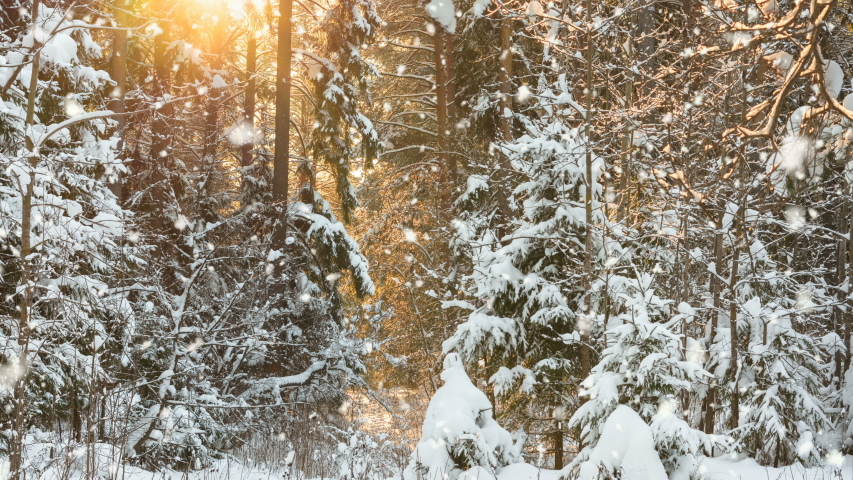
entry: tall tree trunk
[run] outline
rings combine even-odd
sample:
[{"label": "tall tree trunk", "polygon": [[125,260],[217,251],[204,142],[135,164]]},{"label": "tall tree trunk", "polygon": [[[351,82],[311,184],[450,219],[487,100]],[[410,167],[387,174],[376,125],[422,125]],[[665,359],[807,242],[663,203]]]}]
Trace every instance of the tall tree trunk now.
[{"label": "tall tree trunk", "polygon": [[[592,189],[593,185],[592,170],[592,131],[591,126],[594,91],[593,78],[593,40],[591,0],[586,0],[587,31],[586,46],[586,75],[585,82],[586,92],[585,139],[587,143],[585,157],[585,224],[584,287],[588,294],[592,282],[593,273],[592,260]],[[588,325],[581,329],[581,359],[582,377],[586,377],[590,371],[590,336],[592,324],[592,298],[588,297],[586,308],[586,314]]]},{"label": "tall tree trunk", "polygon": [[161,262],[162,280],[167,290],[172,293],[178,293],[183,278],[180,269],[181,251],[186,248],[186,243],[182,241],[183,227],[178,221],[176,203],[181,194],[180,174],[175,171],[175,163],[172,150],[173,134],[171,123],[174,119],[172,102],[168,101],[171,91],[173,63],[168,50],[171,43],[171,5],[164,0],[155,0],[151,9],[158,17],[160,30],[153,40],[153,77],[151,97],[155,103],[152,119],[150,148],[143,171],[143,183],[140,187],[148,192],[144,207],[148,214],[147,225],[157,237],[155,241],[157,248],[155,255]]},{"label": "tall tree trunk", "polygon": [[257,37],[250,30],[247,45],[246,70],[246,84],[244,102],[243,123],[242,127],[249,137],[245,138],[241,150],[241,166],[245,168],[253,164],[255,99],[257,60]]},{"label": "tall tree trunk", "polygon": [[276,86],[276,97],[275,150],[273,164],[273,175],[272,200],[277,209],[277,221],[273,231],[272,248],[279,251],[284,250],[287,233],[287,200],[289,188],[290,126],[291,107],[290,103],[291,77],[291,64],[292,0],[280,0],[279,10]]},{"label": "tall tree trunk", "polygon": [[152,138],[148,169],[151,175],[152,226],[155,232],[165,236],[161,239],[160,254],[165,254],[168,249],[169,242],[168,238],[169,222],[166,221],[169,199],[171,167],[172,163],[171,152],[172,137],[168,124],[172,111],[172,105],[166,102],[164,96],[170,93],[171,84],[171,64],[167,55],[167,50],[171,40],[170,32],[171,22],[162,17],[165,13],[165,0],[158,0],[153,8],[161,16],[160,33],[154,38],[153,61],[154,65],[153,96],[158,104],[153,113]]},{"label": "tall tree trunk", "polygon": [[[714,241],[715,270],[711,276],[710,281],[710,287],[712,295],[713,309],[710,314],[710,322],[707,334],[707,348],[710,349],[710,346],[714,339],[718,325],[718,314],[720,306],[720,267],[723,262],[723,237],[720,231],[722,227],[719,221],[716,226],[717,230]],[[713,379],[712,379],[707,396],[705,416],[705,433],[709,434],[713,434],[716,402],[716,386]]]},{"label": "tall tree trunk", "polygon": [[[631,170],[631,150],[633,146],[633,125],[631,121],[626,121],[622,130],[622,143],[620,155],[620,165],[621,169],[620,178],[620,195],[619,204],[617,212],[617,222],[621,222],[627,219],[630,211],[630,192],[628,186],[630,180]],[[633,68],[627,69],[627,76],[624,87],[625,101],[624,109],[626,113],[624,117],[628,118],[633,105],[634,85],[635,78]],[[629,65],[633,66],[634,56],[634,50],[632,39],[628,38],[626,42],[627,46],[627,53],[630,59]]]},{"label": "tall tree trunk", "polygon": [[[119,0],[114,9],[114,16],[117,30],[113,31],[112,46],[112,56],[110,64],[110,77],[116,84],[110,96],[109,109],[116,113],[123,114],[126,110],[125,102],[127,69],[127,30],[129,26],[128,11],[129,6],[127,0]],[[122,180],[119,172],[115,171],[109,179],[109,188],[118,199],[122,200]],[[119,142],[118,151],[122,152],[124,143],[122,133],[126,124],[126,117],[118,114],[116,127],[111,134],[119,134]]]},{"label": "tall tree trunk", "polygon": [[637,30],[636,35],[638,40],[636,45],[640,70],[644,74],[644,78],[640,80],[644,86],[642,93],[646,96],[651,94],[653,86],[651,82],[655,67],[654,55],[656,47],[656,40],[654,36],[655,24],[655,0],[640,0],[637,22]]},{"label": "tall tree trunk", "polygon": [[[200,207],[202,220],[207,223],[215,223],[221,219],[218,213],[218,207],[214,198],[212,189],[216,174],[217,165],[216,158],[219,142],[219,128],[218,115],[222,100],[226,97],[227,92],[226,88],[215,88],[210,90],[205,115],[202,158],[203,178],[199,186]],[[220,5],[213,36],[211,69],[214,75],[222,69],[223,61],[224,43],[226,41],[227,27],[226,19],[230,17],[224,10],[224,5]]]},{"label": "tall tree trunk", "polygon": [[436,110],[438,155],[439,163],[447,168],[448,180],[453,182],[456,174],[455,157],[448,156],[447,139],[447,116],[446,71],[446,66],[443,53],[444,49],[444,33],[443,28],[438,22],[434,22],[435,31],[433,45],[435,72]]},{"label": "tall tree trunk", "polygon": [[[500,46],[499,67],[499,87],[500,93],[498,119],[499,117],[500,140],[504,142],[512,141],[512,119],[505,114],[512,109],[512,78],[513,62],[511,21],[506,11],[506,17],[500,20]],[[500,151],[497,155],[499,170],[497,177],[496,199],[498,208],[502,221],[497,230],[497,234],[500,240],[507,235],[507,227],[512,214],[508,199],[508,192],[512,190],[509,183],[512,166],[508,157]]]},{"label": "tall tree trunk", "polygon": [[[845,334],[845,314],[844,301],[846,297],[847,266],[848,248],[846,239],[839,239],[837,242],[836,261],[836,270],[837,298],[838,304],[833,310],[833,320],[835,333],[842,339]],[[849,230],[847,224],[850,205],[850,201],[845,198],[837,222],[837,231],[842,232]],[[835,375],[839,380],[843,378],[844,373],[842,370],[845,365],[847,356],[844,353],[838,352],[835,355],[836,368]]]},{"label": "tall tree trunk", "polygon": [[[685,213],[682,220],[682,237],[680,242],[684,252],[684,259],[682,265],[681,302],[685,303],[689,302],[690,285],[689,280],[690,262],[691,258],[688,243],[688,215]],[[682,359],[688,361],[688,347],[687,343],[688,335],[688,317],[685,317],[682,321],[681,331],[682,337]],[[688,411],[689,401],[689,392],[685,390],[681,395],[682,411]],[[676,211],[684,211],[683,208]]]},{"label": "tall tree trunk", "polygon": [[445,70],[447,109],[448,118],[451,123],[455,121],[456,111],[456,90],[455,67],[455,53],[454,34],[446,33],[445,36]]},{"label": "tall tree trunk", "polygon": [[[844,342],[845,354],[844,371],[849,370],[851,361],[851,350],[850,346],[851,338],[851,328],[853,328],[853,315],[848,300],[847,305],[847,311],[844,317]],[[853,219],[848,219],[848,237],[849,241],[847,242],[848,256],[847,266],[848,270],[847,277],[849,282],[853,282]],[[853,186],[851,186],[851,192],[848,198],[853,198]],[[844,292],[849,295],[851,286],[848,284],[847,292]]]},{"label": "tall tree trunk", "polygon": [[513,64],[512,39],[512,26],[508,11],[506,15],[500,22],[500,44],[501,50],[500,57],[500,66],[499,85],[500,89],[499,106],[500,129],[503,140],[508,142],[512,137],[512,119],[508,114],[513,109],[512,86]]},{"label": "tall tree trunk", "polygon": [[455,143],[450,141],[449,131],[453,128],[456,122],[456,100],[455,63],[455,53],[454,34],[445,31],[444,38],[444,56],[443,60],[445,68],[445,98],[447,115],[446,122],[446,128],[448,131],[448,138],[445,140],[449,150],[447,154],[448,162],[448,166],[451,173],[450,177],[453,189],[458,181],[458,157],[455,152]]},{"label": "tall tree trunk", "polygon": [[[32,251],[31,239],[33,195],[33,190],[35,183],[35,170],[38,160],[35,145],[30,137],[26,134],[25,143],[30,154],[29,159],[30,168],[29,181],[22,192],[21,245],[21,283],[23,290],[20,302],[20,313],[18,325],[18,344],[20,349],[13,394],[12,435],[9,444],[10,470],[10,480],[19,480],[23,477],[21,472],[26,422],[26,408],[27,378],[30,332],[31,310],[33,302],[33,287],[34,277],[33,266],[28,259]],[[33,127],[40,65],[40,48],[33,55],[30,82],[27,94],[27,105],[24,132],[29,132]],[[32,32],[37,30],[37,15],[40,5],[39,0],[34,0],[32,7]]]},{"label": "tall tree trunk", "polygon": [[735,216],[735,237],[733,241],[732,254],[732,261],[729,285],[729,291],[731,296],[729,304],[730,330],[730,378],[732,391],[731,406],[731,428],[737,428],[739,421],[739,389],[738,385],[739,377],[737,321],[738,306],[737,293],[737,286],[739,271],[739,267],[740,245],[743,232],[743,213],[746,207],[740,206]]},{"label": "tall tree trunk", "polygon": [[556,422],[556,428],[554,434],[554,470],[561,470],[563,467],[563,451],[564,447],[563,440],[563,433],[562,420],[557,418]]}]

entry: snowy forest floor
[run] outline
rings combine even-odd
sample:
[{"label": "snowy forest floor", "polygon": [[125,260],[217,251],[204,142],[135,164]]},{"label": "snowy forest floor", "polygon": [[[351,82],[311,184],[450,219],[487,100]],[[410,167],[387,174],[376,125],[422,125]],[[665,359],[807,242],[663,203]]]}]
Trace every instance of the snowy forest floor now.
[{"label": "snowy forest floor", "polygon": [[[38,476],[28,480],[74,480],[90,478],[117,480],[309,480],[298,471],[261,465],[248,465],[232,458],[217,460],[207,468],[187,471],[165,470],[154,472],[131,465],[117,463],[119,448],[103,443],[95,444],[96,465],[87,468],[88,453],[84,447],[68,452],[54,444],[36,443],[28,449],[29,461],[41,464],[35,470]],[[698,472],[705,480],[853,480],[853,456],[846,456],[841,470],[829,467],[805,468],[795,465],[778,468],[760,466],[752,459],[735,459],[725,457],[703,458]],[[495,480],[558,480],[560,472],[552,470],[539,469],[531,465],[518,464],[504,468]],[[481,469],[462,476],[462,480],[487,480],[495,477],[488,474],[488,478],[480,478]],[[4,463],[1,475],[5,478],[9,465]]]}]

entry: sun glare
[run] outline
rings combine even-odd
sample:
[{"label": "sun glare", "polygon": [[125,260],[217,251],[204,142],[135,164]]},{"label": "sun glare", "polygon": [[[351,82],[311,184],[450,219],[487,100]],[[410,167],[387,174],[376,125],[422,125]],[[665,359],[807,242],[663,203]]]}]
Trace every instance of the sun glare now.
[{"label": "sun glare", "polygon": [[199,12],[201,14],[209,14],[224,10],[233,18],[238,20],[244,18],[249,11],[262,12],[268,3],[268,0],[194,0],[203,11]]}]

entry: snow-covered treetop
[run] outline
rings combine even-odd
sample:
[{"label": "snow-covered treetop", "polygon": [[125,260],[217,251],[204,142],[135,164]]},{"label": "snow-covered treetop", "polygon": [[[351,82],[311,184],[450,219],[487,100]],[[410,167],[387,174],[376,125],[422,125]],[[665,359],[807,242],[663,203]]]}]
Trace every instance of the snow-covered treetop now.
[{"label": "snow-covered treetop", "polygon": [[427,12],[435,22],[439,24],[446,31],[451,34],[455,33],[456,27],[455,7],[452,0],[432,0],[425,7]]}]

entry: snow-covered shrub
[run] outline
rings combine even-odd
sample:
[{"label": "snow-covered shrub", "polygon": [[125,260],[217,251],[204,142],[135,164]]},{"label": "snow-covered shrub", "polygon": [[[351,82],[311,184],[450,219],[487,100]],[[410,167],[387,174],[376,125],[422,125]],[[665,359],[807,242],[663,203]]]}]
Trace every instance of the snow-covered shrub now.
[{"label": "snow-covered shrub", "polygon": [[410,463],[403,473],[404,480],[456,480],[463,471],[476,467],[481,467],[495,473],[502,467],[519,461],[518,445],[514,443],[511,435],[492,418],[493,407],[485,394],[474,386],[468,376],[458,355],[451,352],[444,359],[444,370],[441,375],[444,385],[436,391],[427,409],[423,426],[422,437],[411,455]]},{"label": "snow-covered shrub", "polygon": [[665,480],[669,478],[656,450],[656,444],[651,430],[644,420],[628,406],[618,405],[607,417],[600,430],[600,434],[596,446],[590,449],[584,461],[576,462],[568,468],[572,471],[569,477],[578,480],[594,480],[602,478],[618,478],[622,480]]}]

